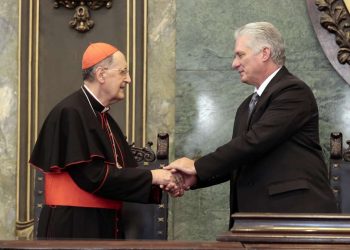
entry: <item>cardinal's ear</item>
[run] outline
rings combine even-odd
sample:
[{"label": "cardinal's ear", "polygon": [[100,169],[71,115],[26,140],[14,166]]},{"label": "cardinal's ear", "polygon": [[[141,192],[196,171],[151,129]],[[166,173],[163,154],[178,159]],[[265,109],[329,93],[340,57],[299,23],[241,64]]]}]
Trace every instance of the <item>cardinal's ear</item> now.
[{"label": "cardinal's ear", "polygon": [[105,76],[105,69],[102,67],[98,67],[97,69],[96,67],[95,74],[95,79],[99,82],[104,83],[105,79],[104,74]]}]

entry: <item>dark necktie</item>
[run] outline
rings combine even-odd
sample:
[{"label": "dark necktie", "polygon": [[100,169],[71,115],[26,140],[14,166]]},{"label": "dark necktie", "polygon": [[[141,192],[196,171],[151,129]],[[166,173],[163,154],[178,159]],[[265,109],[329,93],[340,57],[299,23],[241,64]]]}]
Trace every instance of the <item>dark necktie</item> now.
[{"label": "dark necktie", "polygon": [[257,102],[258,102],[259,96],[257,92],[255,92],[252,97],[249,104],[249,113],[248,117],[250,118],[251,115],[253,111],[255,106],[256,106]]}]

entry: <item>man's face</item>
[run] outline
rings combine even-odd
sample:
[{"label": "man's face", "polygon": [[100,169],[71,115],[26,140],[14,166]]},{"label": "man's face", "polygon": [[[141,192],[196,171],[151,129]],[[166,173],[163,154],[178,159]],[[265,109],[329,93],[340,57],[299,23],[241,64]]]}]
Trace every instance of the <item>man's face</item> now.
[{"label": "man's face", "polygon": [[126,86],[131,83],[131,80],[127,66],[127,63],[124,55],[119,51],[113,54],[113,63],[109,67],[104,69],[105,70],[104,79],[105,81],[104,88],[105,96],[106,94],[109,98],[111,104],[117,101],[123,100],[125,97]]},{"label": "man's face", "polygon": [[236,40],[234,52],[234,58],[232,64],[232,68],[238,71],[240,75],[241,81],[250,85],[259,86],[261,79],[261,72],[263,68],[261,51],[257,53],[250,48],[248,43],[251,38],[244,35],[237,38]]}]

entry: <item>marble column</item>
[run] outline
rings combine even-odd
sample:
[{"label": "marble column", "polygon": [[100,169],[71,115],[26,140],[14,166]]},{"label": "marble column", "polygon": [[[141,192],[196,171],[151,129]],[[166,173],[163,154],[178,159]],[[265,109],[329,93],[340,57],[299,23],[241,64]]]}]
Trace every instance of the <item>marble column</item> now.
[{"label": "marble column", "polygon": [[18,70],[18,62],[17,58],[18,46],[18,1],[3,0],[0,5],[0,58],[0,112],[0,198],[1,202],[0,215],[0,240],[15,238],[16,209],[16,172],[17,140],[17,114]]},{"label": "marble column", "polygon": [[[165,132],[169,134],[169,156],[171,160],[174,158],[175,118],[175,79],[176,74],[175,63],[176,21],[175,23],[176,0],[148,0],[148,66],[147,111],[147,139],[156,143],[158,133]],[[173,239],[173,203],[170,198],[169,205],[169,239]]]}]

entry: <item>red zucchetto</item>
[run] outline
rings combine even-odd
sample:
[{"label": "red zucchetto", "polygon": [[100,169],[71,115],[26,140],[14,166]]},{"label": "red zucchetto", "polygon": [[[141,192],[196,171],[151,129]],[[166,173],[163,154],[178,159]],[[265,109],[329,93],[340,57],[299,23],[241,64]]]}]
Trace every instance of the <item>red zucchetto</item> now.
[{"label": "red zucchetto", "polygon": [[88,46],[83,55],[82,62],[82,69],[87,69],[93,66],[106,58],[111,55],[118,51],[118,49],[110,44],[104,43],[98,42],[100,43],[93,43]]}]

